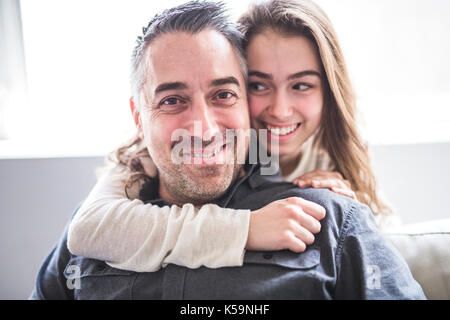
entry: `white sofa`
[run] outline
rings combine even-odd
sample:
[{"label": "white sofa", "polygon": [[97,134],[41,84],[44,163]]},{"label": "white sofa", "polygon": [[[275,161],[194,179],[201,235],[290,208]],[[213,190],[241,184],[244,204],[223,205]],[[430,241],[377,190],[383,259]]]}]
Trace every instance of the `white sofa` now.
[{"label": "white sofa", "polygon": [[437,300],[450,300],[450,219],[443,219],[396,227],[385,232],[386,235],[400,252],[406,260],[411,270],[414,277],[421,285],[428,299]]}]

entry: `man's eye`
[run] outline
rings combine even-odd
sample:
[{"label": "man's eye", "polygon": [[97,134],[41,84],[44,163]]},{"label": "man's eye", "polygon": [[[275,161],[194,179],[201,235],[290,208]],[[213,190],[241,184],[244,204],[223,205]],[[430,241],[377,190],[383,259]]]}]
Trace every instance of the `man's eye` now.
[{"label": "man's eye", "polygon": [[216,96],[220,99],[227,99],[232,97],[233,95],[229,92],[222,92],[220,93]]},{"label": "man's eye", "polygon": [[184,110],[186,106],[186,102],[183,98],[175,97],[171,96],[173,97],[168,97],[161,100],[157,105],[157,109],[158,109],[163,112],[170,113],[176,113],[180,112]]},{"label": "man's eye", "polygon": [[311,88],[312,88],[312,86],[304,83],[298,83],[293,86],[293,88],[294,90],[305,91]]},{"label": "man's eye", "polygon": [[216,94],[213,99],[216,103],[227,105],[232,105],[236,102],[237,98],[236,94],[233,93],[228,91],[223,91]]},{"label": "man's eye", "polygon": [[176,104],[181,102],[181,100],[175,97],[171,97],[169,98],[168,98],[162,101],[161,104],[163,106],[172,105],[176,105]]}]

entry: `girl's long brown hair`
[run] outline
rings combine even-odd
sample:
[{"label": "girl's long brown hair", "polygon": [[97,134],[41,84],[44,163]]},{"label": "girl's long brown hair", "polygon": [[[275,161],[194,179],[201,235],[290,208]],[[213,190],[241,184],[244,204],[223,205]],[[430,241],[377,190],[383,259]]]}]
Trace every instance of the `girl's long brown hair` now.
[{"label": "girl's long brown hair", "polygon": [[141,185],[149,180],[153,175],[148,172],[144,165],[147,162],[152,160],[142,140],[137,133],[133,137],[109,154],[108,160],[118,165],[125,170],[127,170],[128,175],[125,181],[125,192],[130,199],[129,190],[137,184]]},{"label": "girl's long brown hair", "polygon": [[376,180],[370,165],[370,159],[367,145],[363,142],[357,129],[355,97],[342,52],[333,27],[329,19],[322,9],[313,2],[306,0],[270,0],[252,5],[248,11],[241,16],[239,20],[248,45],[254,36],[268,29],[284,34],[304,36],[312,41],[318,50],[324,73],[324,104],[320,128],[316,140],[328,153],[337,171],[341,173],[351,184],[359,200],[369,206],[375,214],[388,214],[392,211],[379,198],[376,191]]}]

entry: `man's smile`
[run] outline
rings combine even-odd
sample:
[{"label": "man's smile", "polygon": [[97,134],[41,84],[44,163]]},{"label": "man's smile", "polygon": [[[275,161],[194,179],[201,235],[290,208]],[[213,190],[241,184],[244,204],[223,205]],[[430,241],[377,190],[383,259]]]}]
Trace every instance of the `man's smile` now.
[{"label": "man's smile", "polygon": [[193,150],[190,152],[183,152],[182,155],[183,159],[183,163],[198,165],[216,165],[226,163],[225,158],[227,146],[226,144],[217,146],[216,148],[210,148],[210,147],[202,149]]}]

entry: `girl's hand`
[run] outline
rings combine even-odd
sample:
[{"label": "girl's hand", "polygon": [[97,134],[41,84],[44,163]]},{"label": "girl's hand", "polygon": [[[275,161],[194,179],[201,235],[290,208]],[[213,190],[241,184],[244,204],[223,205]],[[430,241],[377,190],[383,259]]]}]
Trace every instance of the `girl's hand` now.
[{"label": "girl's hand", "polygon": [[288,249],[294,252],[305,252],[306,246],[312,244],[315,239],[313,234],[320,232],[321,226],[319,220],[323,219],[326,213],[324,208],[317,204],[298,197],[289,198],[275,201],[258,210],[252,212],[250,216],[250,223],[246,249],[250,250],[267,251]]},{"label": "girl's hand", "polygon": [[296,185],[301,188],[306,188],[310,187],[317,188],[327,188],[334,192],[351,198],[357,200],[356,193],[352,190],[350,182],[344,179],[342,175],[338,172],[334,172],[315,170],[295,179],[292,183]]}]

